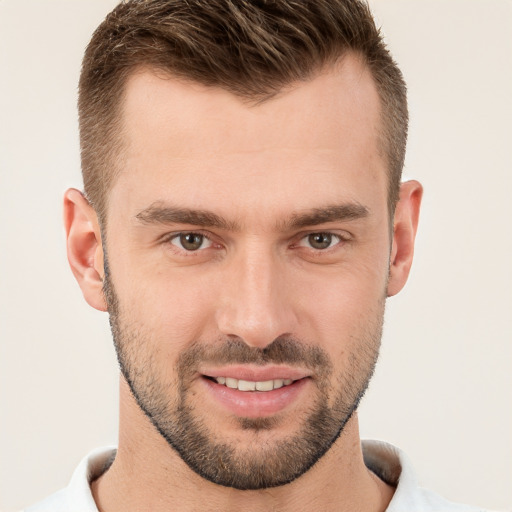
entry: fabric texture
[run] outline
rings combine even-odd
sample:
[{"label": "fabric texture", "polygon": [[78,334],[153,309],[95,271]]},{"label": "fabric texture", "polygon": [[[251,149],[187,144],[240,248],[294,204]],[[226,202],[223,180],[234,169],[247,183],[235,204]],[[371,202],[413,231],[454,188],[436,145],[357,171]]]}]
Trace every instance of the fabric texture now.
[{"label": "fabric texture", "polygon": [[[451,502],[444,499],[437,494],[419,487],[410,462],[403,452],[390,444],[379,441],[364,440],[362,444],[363,453],[366,466],[387,483],[396,487],[394,495],[388,507],[386,512],[486,512],[481,509]],[[110,447],[95,450],[83,459],[75,470],[68,486],[35,505],[29,507],[23,512],[98,512],[90,488],[90,483],[104,472],[109,463],[115,455],[115,447]]]}]

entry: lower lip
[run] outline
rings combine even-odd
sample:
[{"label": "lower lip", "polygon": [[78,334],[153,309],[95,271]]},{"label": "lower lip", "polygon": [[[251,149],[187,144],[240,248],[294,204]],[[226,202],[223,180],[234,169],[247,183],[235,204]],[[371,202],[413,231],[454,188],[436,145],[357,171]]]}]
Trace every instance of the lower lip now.
[{"label": "lower lip", "polygon": [[273,415],[282,411],[296,401],[300,393],[304,392],[310,378],[304,378],[296,381],[289,385],[270,391],[265,392],[253,391],[242,391],[225,386],[203,377],[202,380],[214,398],[224,406],[229,411],[239,417],[254,418],[267,417]]}]

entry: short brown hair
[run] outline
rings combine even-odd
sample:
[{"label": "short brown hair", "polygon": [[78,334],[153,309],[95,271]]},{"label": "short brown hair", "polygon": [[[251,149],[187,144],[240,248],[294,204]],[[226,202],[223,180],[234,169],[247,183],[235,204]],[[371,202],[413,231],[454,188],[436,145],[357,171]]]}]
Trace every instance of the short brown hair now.
[{"label": "short brown hair", "polygon": [[380,97],[382,110],[382,148],[387,159],[389,178],[389,212],[393,213],[397,198],[405,154],[408,120],[406,87],[401,73],[386,47],[366,2],[355,0],[129,0],[118,5],[96,30],[85,52],[79,86],[79,111],[82,170],[86,195],[96,210],[100,221],[106,221],[107,195],[119,171],[121,152],[120,122],[123,91],[128,76],[137,68],[147,67],[209,86],[218,86],[246,99],[260,101],[270,98],[287,85],[310,78],[323,67],[332,63],[350,51],[360,54],[372,74]]}]

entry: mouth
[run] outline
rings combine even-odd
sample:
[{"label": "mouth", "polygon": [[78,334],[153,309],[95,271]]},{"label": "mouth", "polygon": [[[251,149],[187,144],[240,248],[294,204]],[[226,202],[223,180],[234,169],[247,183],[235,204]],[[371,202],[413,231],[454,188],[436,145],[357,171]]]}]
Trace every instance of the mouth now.
[{"label": "mouth", "polygon": [[312,381],[310,372],[289,368],[278,367],[256,368],[243,366],[227,367],[201,372],[202,381],[214,403],[238,417],[254,418],[271,416],[284,411],[296,403],[300,403],[299,396],[305,398]]},{"label": "mouth", "polygon": [[295,380],[291,379],[275,379],[260,381],[255,381],[238,379],[231,377],[225,377],[221,376],[217,377],[205,377],[219,384],[231,389],[236,389],[245,392],[256,391],[263,392],[267,392],[294,384]]}]

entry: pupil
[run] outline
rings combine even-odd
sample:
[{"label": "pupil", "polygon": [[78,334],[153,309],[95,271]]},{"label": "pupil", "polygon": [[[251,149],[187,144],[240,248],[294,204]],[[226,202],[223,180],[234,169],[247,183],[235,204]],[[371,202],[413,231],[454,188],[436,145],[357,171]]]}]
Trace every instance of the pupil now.
[{"label": "pupil", "polygon": [[317,249],[324,249],[329,247],[331,243],[332,238],[330,234],[324,233],[316,233],[318,234],[313,234],[309,236],[309,241],[311,246]]},{"label": "pupil", "polygon": [[192,233],[189,233],[181,235],[180,239],[182,246],[186,249],[191,250],[195,250],[199,249],[202,243],[203,237],[202,235]]}]

